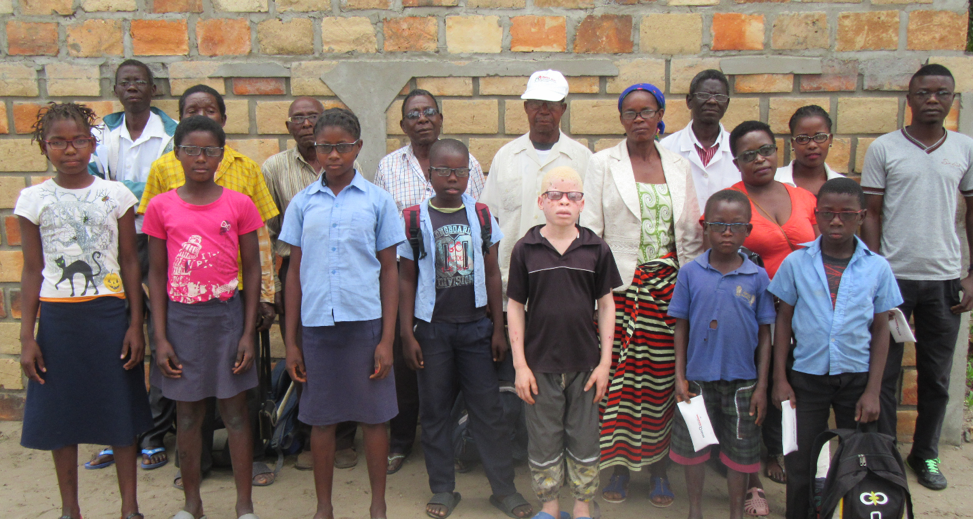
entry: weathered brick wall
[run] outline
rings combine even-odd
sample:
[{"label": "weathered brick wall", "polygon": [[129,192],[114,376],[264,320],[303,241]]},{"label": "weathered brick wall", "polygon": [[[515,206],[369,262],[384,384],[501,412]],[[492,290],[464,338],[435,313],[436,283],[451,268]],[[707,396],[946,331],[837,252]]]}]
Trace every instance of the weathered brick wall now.
[{"label": "weathered brick wall", "polygon": [[[176,97],[194,83],[207,83],[226,95],[231,145],[260,161],[290,145],[283,122],[292,97],[310,94],[331,105],[363,106],[363,99],[339,98],[321,77],[343,62],[353,74],[358,63],[385,59],[391,72],[427,63],[481,63],[488,71],[473,77],[416,77],[392,89],[425,88],[442,97],[445,134],[463,139],[486,168],[501,144],[528,129],[520,98],[530,69],[546,68],[552,61],[571,66],[569,107],[562,128],[597,152],[616,143],[622,134],[615,106],[617,94],[631,83],[649,80],[671,95],[665,119],[670,131],[682,128],[690,118],[682,98],[694,73],[705,68],[721,68],[731,76],[733,98],[724,123],[729,127],[745,119],[762,119],[784,134],[790,114],[799,106],[815,102],[832,112],[836,137],[829,161],[836,170],[856,175],[861,169],[865,151],[875,137],[909,122],[903,94],[910,74],[928,60],[945,64],[957,75],[957,92],[973,92],[973,57],[964,56],[968,20],[966,0],[808,2],[725,0],[297,0],[0,0],[0,215],[3,219],[0,261],[0,418],[18,418],[25,384],[18,369],[21,259],[19,231],[12,209],[20,190],[52,174],[28,136],[38,105],[51,100],[80,100],[104,114],[121,109],[112,98],[112,71],[122,59],[133,57],[149,63],[157,75],[160,95],[155,104],[176,117]],[[380,120],[385,101],[377,97],[379,119],[369,115],[362,120],[370,137],[362,162],[370,169],[385,150],[399,147],[405,139],[398,127],[400,101],[389,100],[386,121]],[[901,418],[906,431],[914,420],[914,370],[905,371]],[[952,129],[973,129],[973,113],[961,112],[959,99],[947,123]],[[361,96],[371,95],[389,79],[382,73],[363,82]],[[530,63],[511,74],[509,63]]]}]

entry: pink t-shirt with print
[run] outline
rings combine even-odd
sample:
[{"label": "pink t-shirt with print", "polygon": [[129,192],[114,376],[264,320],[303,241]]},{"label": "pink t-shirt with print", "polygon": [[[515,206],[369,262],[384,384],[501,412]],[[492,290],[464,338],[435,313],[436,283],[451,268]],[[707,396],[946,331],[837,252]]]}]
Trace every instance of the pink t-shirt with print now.
[{"label": "pink t-shirt with print", "polygon": [[148,205],[143,224],[143,232],[152,237],[166,240],[168,255],[168,291],[170,300],[185,304],[201,303],[216,298],[227,301],[235,292],[237,287],[239,236],[255,231],[264,225],[256,207],[249,197],[225,188],[221,196],[214,202],[204,205],[193,205],[182,200],[175,190],[154,197]]}]

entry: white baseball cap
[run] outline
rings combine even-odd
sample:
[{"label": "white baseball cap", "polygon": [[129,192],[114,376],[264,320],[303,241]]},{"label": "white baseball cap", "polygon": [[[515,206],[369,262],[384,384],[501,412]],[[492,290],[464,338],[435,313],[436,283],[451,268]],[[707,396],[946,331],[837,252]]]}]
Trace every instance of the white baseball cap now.
[{"label": "white baseball cap", "polygon": [[530,76],[526,90],[520,98],[526,100],[561,101],[565,99],[569,91],[568,83],[565,78],[560,72],[553,70],[545,70],[535,72]]}]

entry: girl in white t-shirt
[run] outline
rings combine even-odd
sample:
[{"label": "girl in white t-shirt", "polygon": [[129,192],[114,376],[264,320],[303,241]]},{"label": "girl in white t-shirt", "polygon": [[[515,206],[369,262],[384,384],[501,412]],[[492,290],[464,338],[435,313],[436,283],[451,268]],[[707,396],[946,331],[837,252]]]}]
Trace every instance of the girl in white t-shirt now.
[{"label": "girl in white t-shirt", "polygon": [[[96,143],[90,132],[96,115],[91,109],[74,103],[50,104],[39,112],[33,136],[56,171],[55,177],[21,192],[14,211],[19,218],[23,246],[21,364],[28,381],[21,443],[24,447],[52,451],[62,500],[61,518],[81,519],[78,497],[78,443],[113,445],[121,500],[121,516],[127,519],[141,519],[136,496],[137,437],[152,426],[144,380],[143,308],[141,295],[126,299],[126,292],[139,293],[141,275],[137,255],[133,207],[138,201],[124,185],[91,176],[86,168]],[[35,322],[41,312],[35,338]]]}]

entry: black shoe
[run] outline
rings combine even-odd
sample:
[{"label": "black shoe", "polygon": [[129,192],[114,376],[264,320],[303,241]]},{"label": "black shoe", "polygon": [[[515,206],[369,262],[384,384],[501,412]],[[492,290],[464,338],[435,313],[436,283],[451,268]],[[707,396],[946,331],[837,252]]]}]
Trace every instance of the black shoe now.
[{"label": "black shoe", "polygon": [[947,481],[945,477],[939,470],[940,458],[933,459],[921,460],[911,455],[907,457],[907,462],[911,468],[915,471],[920,484],[932,490],[944,490],[947,486]]}]

